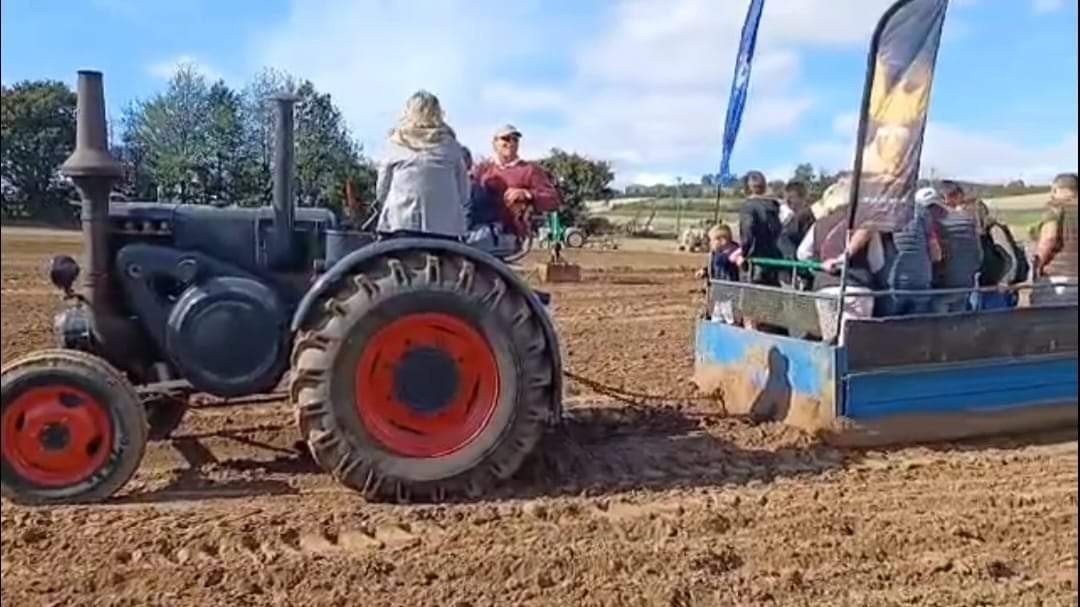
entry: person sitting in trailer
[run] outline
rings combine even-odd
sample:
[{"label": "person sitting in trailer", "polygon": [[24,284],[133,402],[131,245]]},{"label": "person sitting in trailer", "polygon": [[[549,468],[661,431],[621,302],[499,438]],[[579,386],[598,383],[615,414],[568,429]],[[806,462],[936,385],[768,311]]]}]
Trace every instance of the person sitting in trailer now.
[{"label": "person sitting in trailer", "polygon": [[[886,286],[892,291],[921,291],[931,289],[933,282],[933,264],[941,261],[941,250],[935,228],[938,218],[949,212],[942,197],[934,188],[924,188],[915,193],[915,204],[912,218],[904,228],[891,234],[892,251],[886,272]],[[930,313],[931,307],[931,296],[908,293],[891,295],[884,299],[881,307],[884,316],[898,316]]]},{"label": "person sitting in trailer", "polygon": [[794,179],[787,182],[783,188],[783,198],[779,201],[780,207],[779,214],[782,226],[788,224],[798,212],[806,207],[806,185],[802,182]]},{"label": "person sitting in trailer", "polygon": [[984,292],[973,298],[972,306],[981,309],[995,309],[1016,307],[1019,295],[1008,287],[1025,281],[1030,270],[1025,253],[1015,240],[1008,226],[995,219],[984,201],[966,194],[962,186],[955,181],[945,180],[940,183],[946,206],[950,212],[966,214],[974,218],[982,255],[982,262],[978,271],[978,287],[998,287],[997,291]]},{"label": "person sitting in trailer", "polygon": [[990,214],[988,206],[983,201],[968,195],[960,184],[951,180],[943,180],[940,184],[940,189],[946,206],[949,210],[970,213],[975,219],[978,232],[983,235],[990,220]]},{"label": "person sitting in trailer", "polygon": [[732,255],[739,249],[739,243],[735,241],[730,226],[722,222],[711,227],[707,233],[710,250],[710,257],[708,266],[698,271],[697,278],[706,278],[710,280],[720,280],[734,282],[739,281],[739,268],[731,259]]},{"label": "person sitting in trailer", "polygon": [[1027,281],[1031,268],[1024,250],[1014,238],[1008,226],[990,216],[986,225],[982,243],[984,255],[979,277],[980,286],[998,288],[994,291],[981,293],[976,301],[978,309],[999,309],[1016,307],[1019,303],[1019,293],[1010,287]]},{"label": "person sitting in trailer", "polygon": [[[731,228],[722,222],[710,228],[708,232],[710,255],[708,266],[698,271],[697,275],[699,279],[714,280],[733,282],[739,282],[739,267],[731,260],[731,256],[738,250],[739,244],[734,240]],[[736,324],[738,320],[733,303],[730,299],[717,298],[713,308],[706,318],[722,321],[731,324]]]},{"label": "person sitting in trailer", "polygon": [[[751,258],[784,259],[777,243],[781,236],[780,203],[767,195],[767,182],[764,174],[759,171],[750,171],[745,177],[745,186],[749,195],[740,208],[739,217],[739,235],[741,242],[739,249],[733,254],[732,261],[741,266],[745,262]],[[750,282],[754,284],[779,286],[779,274],[774,268],[751,266],[750,271]]]},{"label": "person sitting in trailer", "polygon": [[[815,273],[813,286],[817,292],[836,296],[840,293],[841,271],[846,256],[848,261],[846,275],[847,283],[846,294],[844,307],[845,315],[850,318],[867,318],[873,315],[875,297],[858,295],[871,293],[876,287],[874,275],[884,264],[880,238],[876,231],[863,228],[855,229],[847,246],[845,244],[849,214],[850,178],[843,178],[825,190],[821,200],[813,205],[817,219],[798,247],[797,258],[802,261],[821,261],[823,270]],[[828,342],[836,335],[836,318],[835,301],[818,300],[817,304],[821,335]]]},{"label": "person sitting in trailer", "polygon": [[793,180],[787,183],[784,188],[784,200],[781,204],[781,236],[778,243],[782,253],[789,259],[794,259],[797,248],[814,222],[815,218],[811,206],[806,202],[807,191],[804,182]]},{"label": "person sitting in trailer", "polygon": [[376,203],[381,210],[376,230],[382,237],[418,235],[460,239],[466,232],[465,210],[470,194],[470,182],[465,168],[464,153],[453,130],[445,121],[442,108],[436,95],[420,90],[408,99],[398,124],[390,133],[387,150],[378,170],[376,189]]},{"label": "person sitting in trailer", "polygon": [[[768,186],[764,174],[759,171],[750,171],[745,178],[745,186],[749,196],[741,205],[739,215],[739,233],[740,245],[731,256],[731,261],[740,266],[747,264],[752,258],[781,260],[783,256],[777,244],[781,233],[780,203],[767,194]],[[748,279],[751,284],[780,287],[780,273],[776,268],[752,264],[748,267]],[[743,323],[746,328],[777,334],[786,334],[785,328],[760,322],[752,317],[746,316]]]},{"label": "person sitting in trailer", "polygon": [[498,129],[493,138],[494,159],[477,164],[474,170],[475,178],[488,195],[502,203],[498,206],[502,233],[521,240],[531,234],[531,215],[535,212],[545,213],[557,210],[560,204],[560,196],[551,177],[540,165],[523,160],[519,155],[519,146],[522,135],[518,129],[510,124]]},{"label": "person sitting in trailer", "polygon": [[1035,263],[1035,277],[1040,286],[1031,295],[1031,305],[1062,304],[1075,304],[1077,300],[1077,286],[1063,286],[1063,283],[1077,281],[1077,246],[1078,242],[1077,213],[1077,200],[1078,178],[1076,172],[1057,175],[1052,185],[1051,198],[1039,227]]},{"label": "person sitting in trailer", "polygon": [[[935,294],[931,302],[931,310],[936,313],[956,313],[970,310],[973,292],[978,285],[979,273],[983,260],[979,213],[975,207],[958,202],[953,208],[945,204],[935,206],[932,216],[941,244],[941,260],[934,264],[933,289],[971,289],[973,291],[949,294]],[[940,197],[943,203],[945,198],[935,193],[935,201]]]},{"label": "person sitting in trailer", "polygon": [[[782,211],[786,207],[791,213],[785,220],[782,212],[782,226],[778,246],[785,259],[796,260],[798,247],[816,220],[813,208],[807,204],[806,197],[807,193],[805,184],[800,181],[792,180],[785,185],[784,192],[784,201],[781,206]],[[808,290],[812,287],[813,277],[812,273],[799,270],[793,285],[800,290]]]},{"label": "person sitting in trailer", "polygon": [[834,287],[840,285],[840,271],[846,254],[848,258],[847,276],[849,284],[869,289],[875,288],[874,274],[884,265],[880,240],[875,230],[858,228],[853,231],[850,243],[845,247],[849,205],[850,179],[844,178],[828,188],[815,206],[820,218],[816,220],[799,245],[796,258],[803,261],[817,260],[822,263],[822,271],[815,274],[814,289]]}]

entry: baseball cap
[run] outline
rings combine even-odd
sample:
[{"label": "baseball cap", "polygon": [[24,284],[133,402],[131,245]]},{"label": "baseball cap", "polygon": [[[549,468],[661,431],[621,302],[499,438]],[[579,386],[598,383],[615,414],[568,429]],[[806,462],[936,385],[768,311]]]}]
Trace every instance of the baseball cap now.
[{"label": "baseball cap", "polygon": [[495,138],[498,138],[506,136],[513,136],[519,138],[523,137],[521,133],[517,128],[510,124],[506,124],[498,129],[495,134]]},{"label": "baseball cap", "polygon": [[929,187],[925,187],[918,190],[915,195],[915,202],[919,205],[927,208],[933,206],[938,206],[947,209],[943,197],[935,188]]}]

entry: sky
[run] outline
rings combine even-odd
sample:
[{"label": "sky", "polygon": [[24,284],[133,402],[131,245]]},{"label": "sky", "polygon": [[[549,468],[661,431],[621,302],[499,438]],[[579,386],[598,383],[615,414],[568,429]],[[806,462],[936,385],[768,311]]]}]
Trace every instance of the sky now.
[{"label": "sky", "polygon": [[[367,154],[377,159],[406,98],[420,88],[436,93],[461,141],[479,155],[488,153],[493,130],[508,122],[523,131],[522,154],[538,158],[554,147],[613,162],[617,185],[692,182],[719,168],[723,122],[746,0],[184,0],[4,0],[0,5],[0,77],[7,86],[19,80],[49,78],[74,84],[79,68],[103,71],[110,115],[119,116],[126,103],[160,92],[177,64],[190,62],[207,75],[240,88],[263,66],[287,70],[331,94]],[[1077,170],[1077,0],[951,0],[934,82],[922,166],[938,176],[973,180],[1046,182],[1057,172]],[[772,178],[786,178],[801,161],[833,171],[850,167],[870,33],[890,0],[766,0],[743,124],[732,160],[733,172],[762,169]]]}]

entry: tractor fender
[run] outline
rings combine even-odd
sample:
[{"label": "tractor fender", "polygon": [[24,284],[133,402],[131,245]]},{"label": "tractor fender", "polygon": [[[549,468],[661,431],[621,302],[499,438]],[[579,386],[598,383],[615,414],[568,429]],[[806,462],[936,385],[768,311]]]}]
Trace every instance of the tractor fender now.
[{"label": "tractor fender", "polygon": [[354,251],[339,260],[317,279],[300,301],[293,315],[289,333],[295,336],[305,324],[321,299],[345,278],[353,274],[355,269],[378,257],[391,256],[398,252],[421,250],[458,255],[475,263],[492,269],[508,286],[521,294],[532,312],[540,321],[544,337],[551,353],[555,400],[552,404],[552,422],[557,423],[562,417],[563,370],[558,339],[553,322],[546,308],[546,303],[526,282],[499,259],[475,248],[456,241],[436,238],[407,237],[383,240]]}]

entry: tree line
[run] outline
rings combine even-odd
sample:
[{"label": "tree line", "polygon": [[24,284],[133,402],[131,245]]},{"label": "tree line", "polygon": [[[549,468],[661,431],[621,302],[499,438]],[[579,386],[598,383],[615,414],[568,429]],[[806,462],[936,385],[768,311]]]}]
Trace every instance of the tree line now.
[{"label": "tree line", "polygon": [[[614,193],[615,197],[688,198],[709,198],[714,197],[721,182],[720,176],[713,174],[706,174],[701,176],[699,183],[641,185],[633,184],[626,186],[623,191]],[[794,170],[792,174],[785,179],[769,179],[769,187],[776,195],[781,195],[788,180],[800,182],[807,188],[807,195],[811,200],[819,198],[828,187],[850,171],[831,172],[823,168],[815,169],[811,163],[801,163]],[[980,197],[989,198],[1047,192],[1050,187],[1043,185],[1031,185],[1018,178],[1001,184],[980,183],[957,180],[967,192]],[[740,178],[735,184],[721,188],[721,194],[725,197],[742,197],[746,195],[744,179]],[[932,185],[937,179],[920,179],[919,186]],[[768,179],[775,176],[765,175]]]},{"label": "tree line", "polygon": [[[264,69],[239,91],[221,80],[211,81],[191,66],[181,64],[162,91],[146,99],[135,100],[125,107],[119,120],[110,120],[110,143],[114,156],[124,165],[124,175],[114,189],[117,196],[131,200],[249,206],[271,203],[274,120],[273,96],[286,91],[296,96],[295,133],[296,190],[299,205],[331,208],[348,222],[358,210],[347,206],[349,196],[362,203],[372,202],[376,177],[375,165],[352,135],[339,108],[310,81],[275,69]],[[63,224],[77,219],[78,207],[70,202],[78,197],[69,182],[59,174],[59,166],[74,149],[76,94],[62,81],[24,81],[2,89],[2,146],[0,164],[0,206],[4,220],[20,219]],[[553,148],[539,163],[550,172],[564,198],[562,217],[568,223],[576,222],[584,212],[584,200],[609,197],[614,176],[610,163]]]},{"label": "tree line", "polygon": [[328,94],[319,92],[311,82],[270,68],[262,71],[243,89],[237,92],[220,80],[212,83],[189,66],[180,66],[164,91],[148,99],[134,102],[125,109],[121,122],[122,133],[113,149],[128,171],[118,191],[130,198],[196,204],[234,204],[245,207],[268,204],[271,196],[274,125],[273,95],[284,91],[296,95],[295,134],[296,189],[300,205],[342,209],[348,184],[358,198],[366,199],[373,192],[375,170],[351,135],[340,112]]}]

